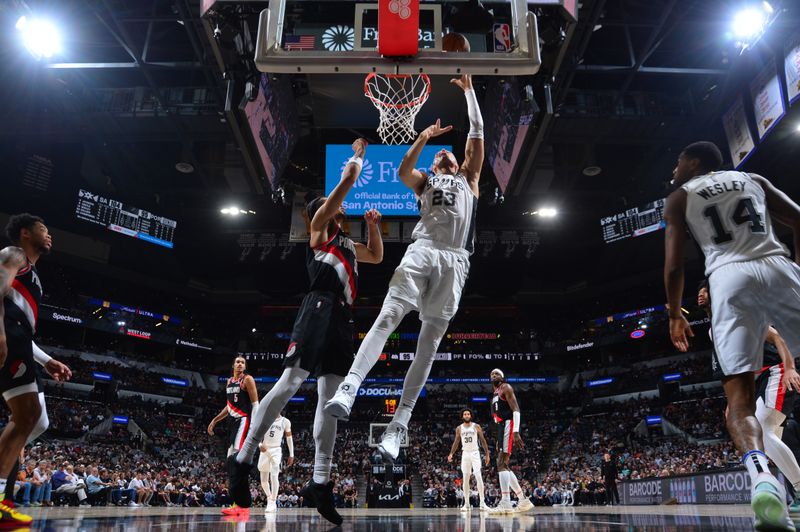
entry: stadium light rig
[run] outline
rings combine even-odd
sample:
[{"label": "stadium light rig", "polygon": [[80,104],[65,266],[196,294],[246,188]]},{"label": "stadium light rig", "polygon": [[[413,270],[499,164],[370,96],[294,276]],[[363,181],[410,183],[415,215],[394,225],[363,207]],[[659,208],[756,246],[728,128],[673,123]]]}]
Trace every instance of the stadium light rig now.
[{"label": "stadium light rig", "polygon": [[763,35],[767,29],[777,17],[778,12],[768,1],[763,1],[759,3],[753,3],[739,11],[733,18],[731,28],[732,33],[727,34],[737,39],[736,43],[742,52],[756,44]]},{"label": "stadium light rig", "polygon": [[20,33],[22,43],[29,52],[38,61],[44,57],[49,58],[58,53],[62,50],[61,39],[60,33],[56,28],[54,24],[47,20],[43,19],[30,19],[23,14],[16,22],[15,27]]},{"label": "stadium light rig", "polygon": [[253,215],[257,213],[252,210],[248,210],[242,209],[236,206],[231,206],[220,209],[220,213],[226,215],[232,216],[247,215]]},{"label": "stadium light rig", "polygon": [[558,214],[558,210],[553,207],[543,207],[539,209],[532,211],[527,211],[522,214],[524,215],[537,216],[541,218],[555,218]]}]

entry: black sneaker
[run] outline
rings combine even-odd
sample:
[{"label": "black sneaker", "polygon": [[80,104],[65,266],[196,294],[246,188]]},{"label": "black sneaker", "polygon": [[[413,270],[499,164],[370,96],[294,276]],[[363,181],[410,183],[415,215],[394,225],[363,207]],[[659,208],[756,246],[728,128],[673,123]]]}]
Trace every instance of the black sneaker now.
[{"label": "black sneaker", "polygon": [[321,516],[335,525],[339,526],[343,523],[343,519],[334,506],[332,493],[333,489],[333,481],[323,484],[318,484],[310,480],[299,493],[311,506],[316,508]]},{"label": "black sneaker", "polygon": [[228,476],[229,492],[231,497],[236,505],[243,508],[249,508],[252,504],[252,499],[249,487],[249,477],[252,467],[252,463],[239,463],[236,459],[236,454],[229,456],[226,464]]}]

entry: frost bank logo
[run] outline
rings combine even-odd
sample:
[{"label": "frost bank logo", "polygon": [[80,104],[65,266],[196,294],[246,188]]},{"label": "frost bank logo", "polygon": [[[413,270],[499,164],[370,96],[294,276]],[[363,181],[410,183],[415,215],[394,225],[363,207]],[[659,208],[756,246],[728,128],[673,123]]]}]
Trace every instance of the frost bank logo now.
[{"label": "frost bank logo", "polygon": [[[361,172],[355,184],[354,183],[354,188],[362,188],[367,186],[374,177],[373,172],[373,168],[371,163],[368,159],[364,159],[364,160]],[[349,159],[346,159],[341,166],[340,171],[344,172],[344,169],[347,164]]]}]

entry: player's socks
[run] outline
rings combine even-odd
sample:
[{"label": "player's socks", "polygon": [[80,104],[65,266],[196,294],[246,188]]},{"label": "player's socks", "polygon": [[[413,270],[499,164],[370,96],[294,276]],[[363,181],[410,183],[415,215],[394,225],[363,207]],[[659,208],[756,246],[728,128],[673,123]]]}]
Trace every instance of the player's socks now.
[{"label": "player's socks", "polygon": [[510,501],[510,482],[507,471],[502,471],[498,473],[499,477],[500,484],[501,490],[501,500]]},{"label": "player's socks", "polygon": [[313,482],[324,486],[329,481],[338,423],[336,418],[324,412],[324,406],[329,399],[333,397],[342,379],[338,376],[327,374],[319,377],[317,381],[318,399],[314,421],[313,434],[315,442],[315,454],[313,472]]},{"label": "player's socks", "polygon": [[768,459],[764,452],[757,450],[750,450],[744,455],[742,462],[745,466],[751,478],[751,482],[754,484],[759,475],[764,473],[771,475],[768,465]]},{"label": "player's socks", "polygon": [[508,471],[506,472],[509,483],[510,488],[512,489],[519,499],[524,498],[524,493],[519,483],[517,478],[513,472],[514,471]]}]

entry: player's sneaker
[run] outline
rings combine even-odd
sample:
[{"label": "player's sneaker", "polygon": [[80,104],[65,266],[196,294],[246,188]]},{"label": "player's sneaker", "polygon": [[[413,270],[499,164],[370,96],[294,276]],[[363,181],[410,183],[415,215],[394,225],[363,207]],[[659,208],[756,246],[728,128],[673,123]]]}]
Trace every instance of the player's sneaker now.
[{"label": "player's sneaker", "polygon": [[515,510],[516,513],[524,513],[529,511],[533,509],[534,507],[533,503],[526,497],[519,500]]},{"label": "player's sneaker", "polygon": [[333,524],[339,526],[343,523],[343,519],[334,506],[332,491],[333,491],[333,482],[331,481],[326,484],[318,484],[310,480],[299,493],[311,506],[315,507],[322,516]]},{"label": "player's sneaker", "polygon": [[469,512],[471,508],[470,505],[466,504],[460,508],[461,513],[462,512]]},{"label": "player's sneaker", "polygon": [[479,505],[479,510],[481,513],[485,513],[490,512],[491,509],[484,503],[486,502],[481,502],[480,507]]},{"label": "player's sneaker", "polygon": [[401,440],[407,429],[398,423],[392,422],[386,429],[381,437],[381,441],[377,448],[380,453],[383,457],[384,461],[394,463],[399,454]]},{"label": "player's sneaker", "polygon": [[514,513],[515,509],[512,504],[510,500],[501,499],[499,503],[493,508],[489,508],[489,513],[493,515],[500,515]]},{"label": "player's sneaker", "polygon": [[32,523],[33,519],[32,517],[15,510],[13,501],[0,501],[0,528],[4,529],[24,527],[28,527]]},{"label": "player's sneaker", "polygon": [[270,500],[267,505],[266,509],[266,513],[273,513],[277,512],[277,508],[276,501]]},{"label": "player's sneaker", "polygon": [[788,510],[790,514],[800,514],[800,495],[796,496],[792,503],[789,505]]},{"label": "player's sneaker", "polygon": [[249,477],[252,467],[252,463],[239,463],[236,459],[236,453],[228,457],[226,464],[227,469],[230,495],[236,506],[247,509],[252,505],[252,498],[249,487]]},{"label": "player's sneaker", "polygon": [[766,473],[760,473],[756,479],[752,492],[751,506],[756,516],[755,529],[761,531],[780,531],[795,532],[795,527],[788,514],[783,490],[774,477]]},{"label": "player's sneaker", "polygon": [[356,397],[357,389],[355,386],[346,382],[342,382],[339,386],[334,396],[324,404],[324,413],[338,419],[344,421],[348,421],[351,410]]},{"label": "player's sneaker", "polygon": [[221,508],[221,513],[226,516],[239,517],[249,517],[249,508],[244,508],[234,503],[230,506]]}]

